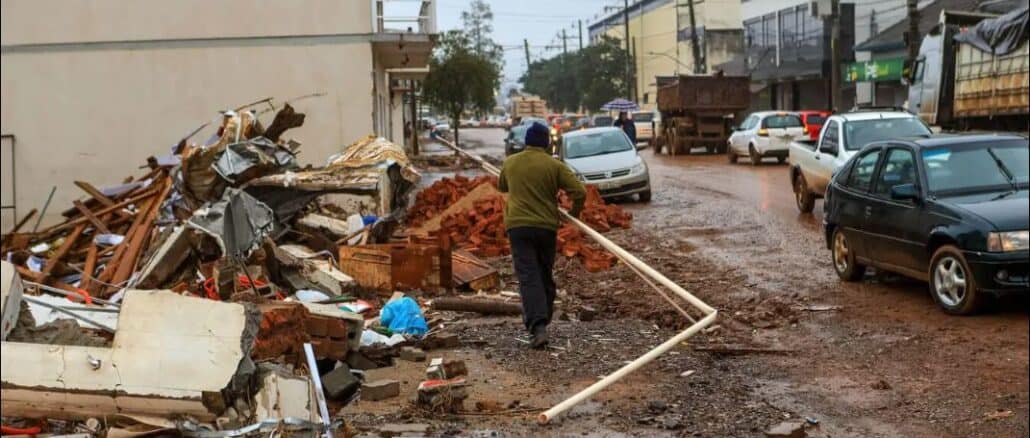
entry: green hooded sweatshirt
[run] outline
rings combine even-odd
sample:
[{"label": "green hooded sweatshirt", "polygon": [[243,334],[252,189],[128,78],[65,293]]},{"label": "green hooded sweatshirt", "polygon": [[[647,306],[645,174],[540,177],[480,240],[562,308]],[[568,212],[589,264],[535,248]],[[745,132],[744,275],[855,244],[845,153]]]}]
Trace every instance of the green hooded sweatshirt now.
[{"label": "green hooded sweatshirt", "polygon": [[574,204],[569,214],[577,217],[582,209],[586,198],[586,192],[583,185],[566,165],[554,158],[542,148],[529,146],[523,151],[508,157],[504,161],[498,183],[499,190],[508,194],[504,218],[506,229],[521,227],[532,227],[548,229],[556,231],[560,224],[560,218],[557,201],[559,189],[564,190]]}]

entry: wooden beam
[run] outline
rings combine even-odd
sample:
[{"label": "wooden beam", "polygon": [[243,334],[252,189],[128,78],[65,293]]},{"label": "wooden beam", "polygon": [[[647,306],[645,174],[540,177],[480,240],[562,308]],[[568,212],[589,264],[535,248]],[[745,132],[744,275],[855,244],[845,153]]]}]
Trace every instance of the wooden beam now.
[{"label": "wooden beam", "polygon": [[[95,216],[100,216],[117,211],[129,205],[140,201],[154,195],[158,190],[154,188],[131,198],[126,199],[115,204],[93,212]],[[44,237],[89,221],[84,217],[79,217],[53,226],[43,230],[37,234]]]},{"label": "wooden beam", "polygon": [[114,284],[120,284],[129,278],[135,267],[142,252],[143,245],[150,239],[150,234],[164,199],[167,197],[172,187],[171,178],[166,177],[162,181],[163,186],[161,192],[151,203],[148,210],[144,210],[139,216],[142,216],[142,222],[138,227],[128,244],[126,251],[122,258],[111,282]]},{"label": "wooden beam", "polygon": [[38,211],[34,208],[24,216],[9,232],[9,234],[17,233]]},{"label": "wooden beam", "polygon": [[92,294],[91,282],[95,268],[98,255],[97,247],[95,242],[91,242],[88,250],[83,268],[83,272],[80,280],[79,287],[80,289],[84,289],[88,291]]},{"label": "wooden beam", "polygon": [[77,240],[85,228],[85,224],[80,224],[70,233],[66,236],[64,241],[61,246],[57,249],[49,259],[41,272],[41,278],[45,281],[51,272],[61,260],[75,244]]},{"label": "wooden beam", "polygon": [[74,181],[74,184],[88,194],[93,198],[105,206],[110,207],[116,203],[111,199],[102,193],[92,185],[90,183],[82,181]]},{"label": "wooden beam", "polygon": [[147,200],[141,205],[140,212],[126,234],[125,238],[122,243],[118,244],[115,248],[114,254],[110,260],[109,259],[104,269],[97,278],[101,282],[108,283],[112,283],[112,279],[121,261],[129,242],[140,228],[141,221],[146,215],[141,212],[148,211],[153,203],[158,202],[156,198],[152,198]]},{"label": "wooden beam", "polygon": [[73,204],[78,211],[83,214],[83,215],[94,227],[98,231],[105,234],[111,234],[111,232],[104,223],[97,218],[82,202],[78,200],[74,200]]}]

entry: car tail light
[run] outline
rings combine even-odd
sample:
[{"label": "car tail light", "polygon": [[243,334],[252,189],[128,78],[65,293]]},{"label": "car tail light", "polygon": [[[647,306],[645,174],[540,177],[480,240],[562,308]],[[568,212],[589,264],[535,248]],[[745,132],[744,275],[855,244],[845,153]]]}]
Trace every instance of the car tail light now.
[{"label": "car tail light", "polygon": [[757,135],[761,137],[768,137],[769,133],[768,129],[764,128],[762,128],[757,131]]}]

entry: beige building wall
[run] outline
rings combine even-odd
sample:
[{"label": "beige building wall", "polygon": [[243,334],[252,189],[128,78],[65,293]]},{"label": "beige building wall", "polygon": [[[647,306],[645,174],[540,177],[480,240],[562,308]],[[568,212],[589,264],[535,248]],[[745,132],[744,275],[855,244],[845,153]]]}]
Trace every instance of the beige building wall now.
[{"label": "beige building wall", "polygon": [[[315,93],[326,95],[297,101],[294,106],[308,115],[304,126],[287,133],[302,143],[300,162],[318,164],[350,142],[373,131],[373,56],[369,36],[372,26],[369,0],[223,1],[180,0],[169,2],[138,0],[2,0],[2,55],[0,61],[0,122],[3,134],[14,134],[17,143],[15,159],[9,161],[6,138],[0,170],[3,175],[5,205],[13,194],[20,215],[42,206],[52,186],[58,187],[45,223],[56,220],[57,214],[83,195],[71,182],[82,179],[98,186],[117,184],[128,175],[140,175],[147,156],[167,153],[172,145],[199,125],[218,117],[218,111],[270,96],[277,101]],[[4,210],[1,229],[5,231],[14,224],[10,210]],[[16,194],[8,184],[11,168],[17,171]],[[270,113],[261,118],[267,123],[272,118]]]},{"label": "beige building wall", "polygon": [[[682,5],[677,9],[677,0],[674,0],[653,8],[646,8],[644,14],[630,14],[629,25],[629,32],[635,65],[638,103],[644,111],[656,109],[657,87],[654,77],[691,73],[694,68],[690,41],[677,42],[677,28],[689,30],[689,12],[684,2],[678,2]],[[698,3],[695,10],[697,26],[712,30],[741,29],[741,0],[706,0]],[[617,25],[610,25],[604,34],[623,41],[625,29],[620,19]],[[711,66],[727,61],[732,54],[710,53],[706,63],[711,71]]]}]

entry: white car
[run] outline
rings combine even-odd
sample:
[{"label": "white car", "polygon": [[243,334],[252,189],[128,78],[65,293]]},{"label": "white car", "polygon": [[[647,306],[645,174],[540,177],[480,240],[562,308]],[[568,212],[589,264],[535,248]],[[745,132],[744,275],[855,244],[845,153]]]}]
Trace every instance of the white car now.
[{"label": "white car", "polygon": [[648,168],[646,163],[639,155],[637,148],[631,143],[629,137],[618,127],[603,127],[571,131],[563,135],[562,145],[559,149],[559,157],[577,176],[584,184],[595,185],[603,198],[612,198],[637,195],[641,202],[649,202],[652,196]]},{"label": "white car", "polygon": [[775,157],[779,163],[783,163],[787,159],[791,142],[806,136],[805,130],[801,117],[795,113],[779,111],[763,111],[753,113],[746,118],[740,126],[734,128],[732,133],[727,142],[727,152],[730,163],[736,163],[739,156],[744,155],[749,157],[752,165],[759,165],[764,157]]},{"label": "white car", "polygon": [[649,143],[654,137],[656,127],[655,112],[633,112],[631,118],[634,124],[638,144],[639,143]]},{"label": "white car", "polygon": [[834,173],[856,153],[869,143],[896,138],[927,137],[933,133],[916,115],[899,111],[870,111],[866,110],[834,115],[825,120],[818,141],[800,137],[790,145],[790,159],[791,163],[790,180],[795,195],[797,206],[801,212],[808,213],[813,210],[815,199],[823,197]]}]

